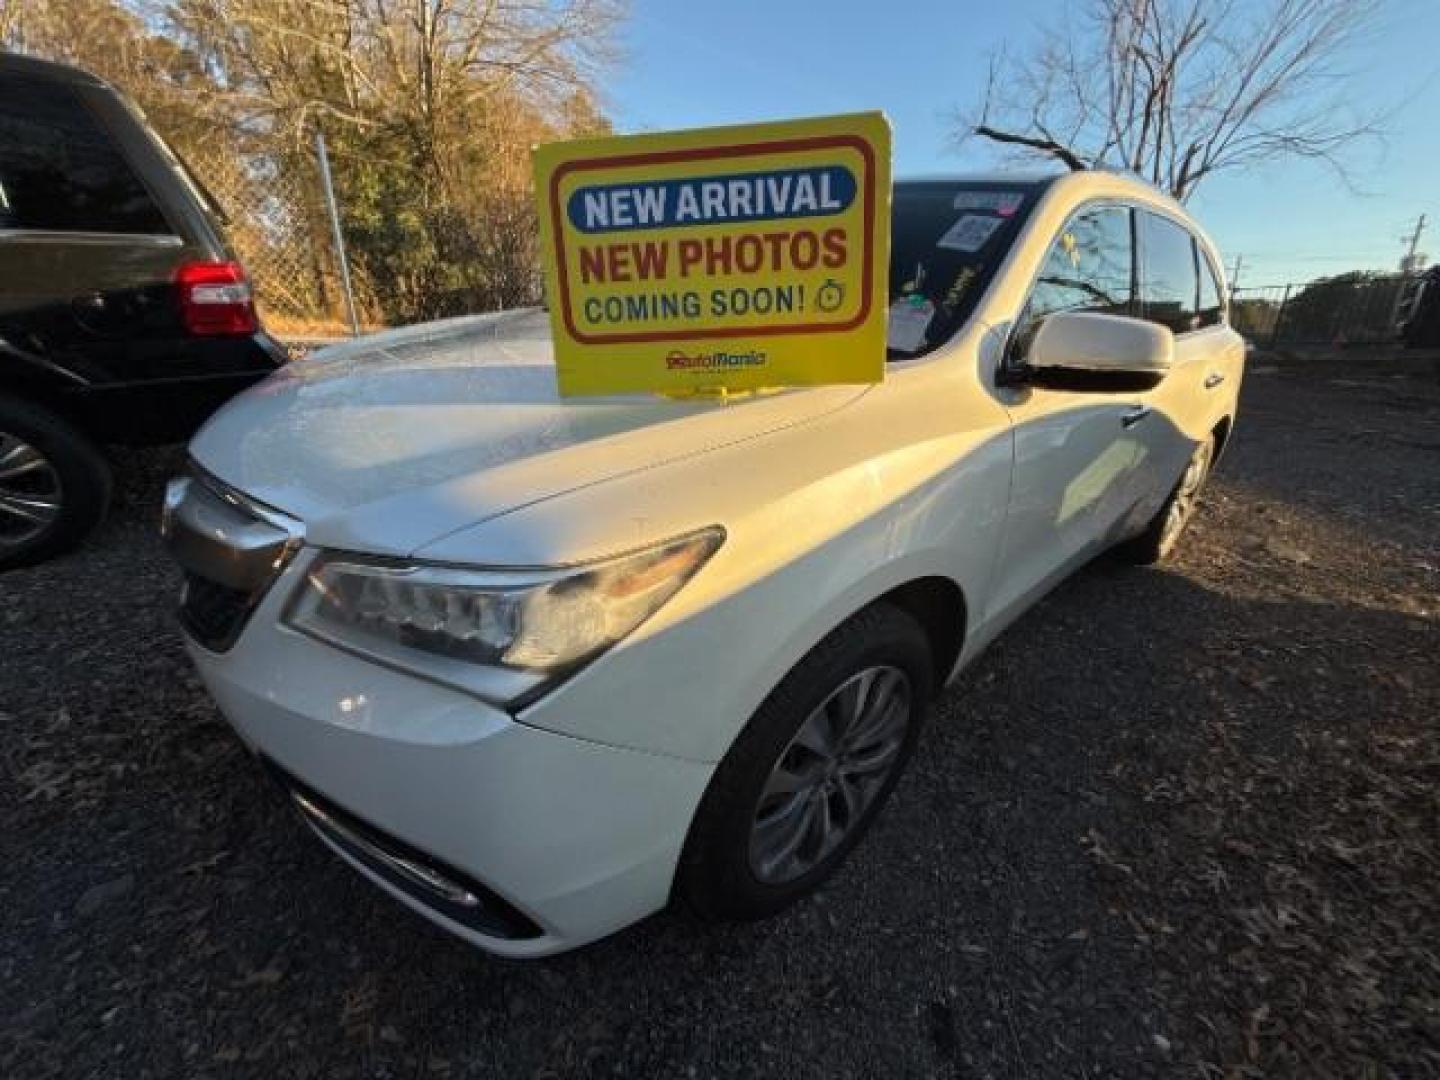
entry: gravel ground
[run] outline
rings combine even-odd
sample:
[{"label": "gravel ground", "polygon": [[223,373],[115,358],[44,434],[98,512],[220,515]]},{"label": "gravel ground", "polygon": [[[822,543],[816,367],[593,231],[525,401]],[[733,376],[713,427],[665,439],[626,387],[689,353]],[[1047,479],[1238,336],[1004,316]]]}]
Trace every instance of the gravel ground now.
[{"label": "gravel ground", "polygon": [[366,885],[308,835],[241,750],[191,674],[170,618],[176,579],[153,534],[160,486],[177,453],[146,454],[122,476],[117,514],[81,554],[0,579],[0,1074],[7,1077],[346,1076],[1440,1077],[1440,666],[1440,382],[1348,364],[1307,369],[1256,367],[1233,444],[1178,560],[1160,571],[1095,564],[1014,627],[939,705],[910,772],[872,835],[820,897],[769,923],[711,929],[669,912],[579,953],[525,966],[497,962],[453,940]]}]

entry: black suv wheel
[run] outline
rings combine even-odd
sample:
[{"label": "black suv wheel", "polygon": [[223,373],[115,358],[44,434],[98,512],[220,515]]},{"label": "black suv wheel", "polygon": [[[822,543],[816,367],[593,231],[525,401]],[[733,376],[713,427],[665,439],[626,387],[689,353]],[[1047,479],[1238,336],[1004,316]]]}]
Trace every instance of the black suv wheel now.
[{"label": "black suv wheel", "polygon": [[105,515],[111,491],[111,473],[103,456],[83,435],[57,416],[33,404],[0,395],[0,570],[31,564],[75,547]]}]

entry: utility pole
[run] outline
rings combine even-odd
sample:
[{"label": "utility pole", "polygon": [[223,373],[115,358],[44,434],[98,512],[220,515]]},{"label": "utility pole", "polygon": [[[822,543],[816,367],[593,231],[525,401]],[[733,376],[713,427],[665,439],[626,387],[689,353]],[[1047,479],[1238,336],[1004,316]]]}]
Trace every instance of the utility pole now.
[{"label": "utility pole", "polygon": [[1427,221],[1427,216],[1422,213],[1417,220],[1414,230],[1407,236],[1401,236],[1402,242],[1408,242],[1408,252],[1402,259],[1400,268],[1402,274],[1412,274],[1418,272],[1420,262],[1422,257],[1418,254],[1418,246],[1423,234]]},{"label": "utility pole", "polygon": [[315,133],[315,145],[325,200],[332,230],[332,235],[341,276],[341,280],[352,336],[359,336],[360,332],[351,281],[350,272],[332,179],[327,151],[322,129],[317,125]]},{"label": "utility pole", "polygon": [[1404,325],[1414,314],[1415,305],[1419,297],[1420,283],[1419,274],[1425,256],[1417,251],[1427,220],[1426,214],[1421,213],[1412,233],[1399,239],[1409,244],[1407,252],[1400,261],[1400,276],[1391,313],[1391,326],[1399,334],[1403,334]]},{"label": "utility pole", "polygon": [[1237,290],[1241,272],[1243,265],[1243,254],[1237,253],[1234,260],[1234,264],[1230,276],[1230,298],[1233,303],[1235,294]]}]

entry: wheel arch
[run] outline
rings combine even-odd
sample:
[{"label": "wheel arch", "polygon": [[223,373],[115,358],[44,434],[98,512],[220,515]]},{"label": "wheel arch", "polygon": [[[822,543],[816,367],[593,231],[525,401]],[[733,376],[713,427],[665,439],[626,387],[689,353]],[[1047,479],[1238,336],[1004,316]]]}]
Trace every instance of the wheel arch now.
[{"label": "wheel arch", "polygon": [[1211,433],[1214,443],[1213,461],[1218,461],[1228,442],[1233,424],[1233,417],[1227,414],[1216,424]]},{"label": "wheel arch", "polygon": [[943,689],[961,655],[966,635],[968,610],[963,590],[953,579],[937,575],[931,575],[910,580],[877,597],[871,604],[887,603],[899,608],[917,621],[925,632],[930,644],[934,674],[934,689],[937,696]]},{"label": "wheel arch", "polygon": [[[98,446],[98,441],[90,435],[84,412],[75,398],[64,393],[60,381],[36,374],[33,370],[17,367],[0,374],[0,396],[46,412],[76,429],[77,434],[90,440]],[[9,358],[0,354],[0,364]]]}]

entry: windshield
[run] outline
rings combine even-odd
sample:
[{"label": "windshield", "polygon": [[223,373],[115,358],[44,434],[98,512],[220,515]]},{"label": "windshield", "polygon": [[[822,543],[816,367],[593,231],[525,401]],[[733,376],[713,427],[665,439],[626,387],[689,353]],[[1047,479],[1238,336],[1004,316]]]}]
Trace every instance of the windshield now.
[{"label": "windshield", "polygon": [[888,358],[893,361],[921,356],[947,341],[969,317],[1034,204],[1041,186],[1034,183],[915,182],[894,186],[887,333]]}]

